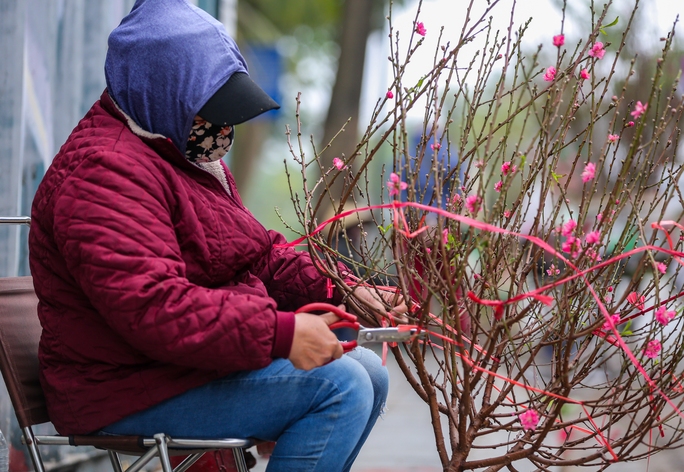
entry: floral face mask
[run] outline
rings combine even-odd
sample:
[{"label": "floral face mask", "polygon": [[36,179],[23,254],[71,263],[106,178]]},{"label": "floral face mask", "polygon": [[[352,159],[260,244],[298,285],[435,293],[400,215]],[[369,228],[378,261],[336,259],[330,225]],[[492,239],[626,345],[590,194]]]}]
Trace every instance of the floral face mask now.
[{"label": "floral face mask", "polygon": [[194,121],[187,144],[185,154],[187,159],[194,163],[203,163],[212,162],[220,159],[227,154],[231,147],[234,139],[234,126],[227,126],[215,125],[197,116]]}]

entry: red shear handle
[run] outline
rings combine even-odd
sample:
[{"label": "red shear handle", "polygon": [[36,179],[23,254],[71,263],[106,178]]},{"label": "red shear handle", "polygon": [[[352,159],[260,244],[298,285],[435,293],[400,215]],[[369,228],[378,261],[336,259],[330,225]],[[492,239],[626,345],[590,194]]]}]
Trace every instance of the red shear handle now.
[{"label": "red shear handle", "polygon": [[[350,328],[356,331],[357,335],[361,325],[357,322],[344,321],[340,321],[329,325],[329,329],[333,330],[341,328]],[[349,352],[358,346],[357,339],[345,341],[340,341],[344,354]]]},{"label": "red shear handle", "polygon": [[[299,308],[295,313],[308,313],[320,311],[331,312],[342,319],[328,326],[332,330],[340,328],[351,328],[358,332],[360,328],[360,326],[355,315],[349,313],[336,306],[326,303],[311,303]],[[351,340],[349,341],[341,341],[340,343],[345,353],[349,352],[357,347],[357,340]]]},{"label": "red shear handle", "polygon": [[340,343],[342,347],[345,354],[355,349],[358,345],[356,340],[351,340],[353,341],[340,341]]},{"label": "red shear handle", "polygon": [[356,322],[357,318],[355,315],[351,314],[336,306],[331,304],[320,302],[322,303],[311,303],[303,306],[296,310],[295,313],[300,313],[304,312],[308,313],[320,311],[327,312],[331,312],[340,318],[344,321],[352,322]]}]

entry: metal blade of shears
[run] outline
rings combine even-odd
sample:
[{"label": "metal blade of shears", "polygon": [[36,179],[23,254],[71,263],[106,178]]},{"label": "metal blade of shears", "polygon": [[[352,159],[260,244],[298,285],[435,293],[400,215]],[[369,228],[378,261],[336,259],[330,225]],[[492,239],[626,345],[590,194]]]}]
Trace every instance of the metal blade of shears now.
[{"label": "metal blade of shears", "polygon": [[368,328],[360,328],[357,339],[357,345],[362,345],[370,343],[397,342],[405,342],[409,341],[415,337],[424,334],[416,328],[410,328],[403,326],[405,327]]}]

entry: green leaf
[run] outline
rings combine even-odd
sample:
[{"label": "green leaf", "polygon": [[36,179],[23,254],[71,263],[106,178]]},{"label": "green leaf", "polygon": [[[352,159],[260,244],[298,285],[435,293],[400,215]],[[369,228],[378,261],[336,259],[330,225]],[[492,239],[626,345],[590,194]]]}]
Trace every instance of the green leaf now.
[{"label": "green leaf", "polygon": [[384,235],[385,234],[392,229],[393,225],[393,223],[389,223],[389,224],[383,227],[384,226],[379,226],[378,228],[380,232]]},{"label": "green leaf", "polygon": [[455,237],[450,233],[448,233],[447,236],[447,241],[446,248],[447,250],[451,250],[455,248],[457,246]]},{"label": "green leaf", "polygon": [[619,16],[617,16],[612,22],[603,26],[604,27],[610,27],[614,26],[618,24]]},{"label": "green leaf", "polygon": [[565,177],[566,174],[558,174],[552,171],[552,178],[557,182],[555,183],[559,183],[559,179]]},{"label": "green leaf", "polygon": [[608,24],[600,26],[599,28],[600,32],[604,35],[606,35],[608,34],[605,29],[606,28],[608,28],[617,25],[619,19],[619,15],[614,21]]}]

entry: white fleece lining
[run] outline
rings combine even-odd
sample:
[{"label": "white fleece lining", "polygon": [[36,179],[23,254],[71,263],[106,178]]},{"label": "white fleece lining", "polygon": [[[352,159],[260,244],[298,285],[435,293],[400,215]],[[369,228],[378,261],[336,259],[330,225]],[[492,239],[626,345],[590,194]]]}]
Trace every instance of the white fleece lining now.
[{"label": "white fleece lining", "polygon": [[231,191],[221,162],[219,160],[206,163],[196,163],[197,166],[212,174],[216,178],[217,178],[226,190],[229,195],[231,195]]},{"label": "white fleece lining", "polygon": [[[219,161],[215,161],[207,163],[194,163],[190,162],[200,168],[208,172],[218,179],[229,195],[232,195],[223,167]],[[137,123],[120,108],[112,98],[112,101],[117,109],[126,119],[129,127],[133,133],[141,137],[152,139],[158,139],[156,138],[167,139],[164,135],[149,132],[140,127]]]}]

